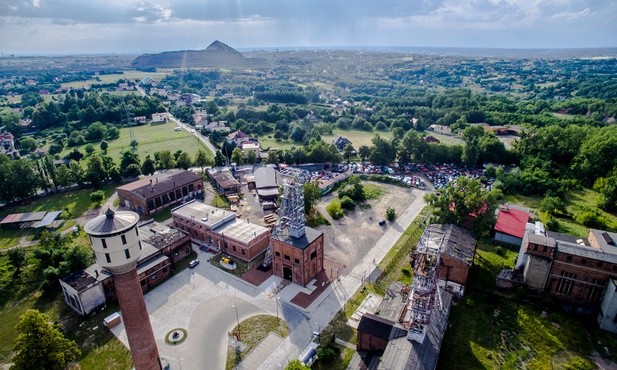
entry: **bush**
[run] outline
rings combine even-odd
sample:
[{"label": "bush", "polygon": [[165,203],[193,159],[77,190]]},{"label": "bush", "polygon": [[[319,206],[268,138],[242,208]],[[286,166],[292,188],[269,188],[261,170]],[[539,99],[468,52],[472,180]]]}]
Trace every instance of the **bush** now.
[{"label": "bush", "polygon": [[606,226],[604,221],[597,210],[588,208],[586,208],[581,211],[577,213],[574,218],[579,223],[587,227],[594,228],[602,229]]},{"label": "bush", "polygon": [[551,231],[555,231],[558,230],[560,225],[559,224],[558,220],[554,218],[549,218],[546,224],[547,229]]},{"label": "bush", "polygon": [[502,257],[505,257],[507,253],[505,249],[500,246],[497,246],[495,249],[495,253]]},{"label": "bush", "polygon": [[326,210],[331,217],[336,220],[341,219],[344,215],[344,214],[341,208],[341,204],[340,200],[336,199],[334,199],[331,203],[326,206]]},{"label": "bush", "polygon": [[394,209],[395,208],[388,207],[386,211],[386,218],[389,222],[393,222],[396,218],[397,217],[396,212]]},{"label": "bush", "polygon": [[344,197],[340,199],[341,207],[346,210],[351,211],[355,209],[356,203],[352,199],[347,196],[344,196]]}]

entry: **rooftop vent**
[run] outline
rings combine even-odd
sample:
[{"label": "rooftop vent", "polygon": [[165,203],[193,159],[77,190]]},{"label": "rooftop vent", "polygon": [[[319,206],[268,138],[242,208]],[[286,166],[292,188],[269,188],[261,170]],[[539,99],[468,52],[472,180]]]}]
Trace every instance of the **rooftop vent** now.
[{"label": "rooftop vent", "polygon": [[607,244],[615,246],[615,242],[614,241],[607,232],[604,232],[601,234],[604,239],[605,240]]}]

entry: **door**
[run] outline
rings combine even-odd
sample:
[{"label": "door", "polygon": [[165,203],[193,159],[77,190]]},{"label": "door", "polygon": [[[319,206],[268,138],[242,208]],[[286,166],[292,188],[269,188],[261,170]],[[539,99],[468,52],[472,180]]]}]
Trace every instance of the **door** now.
[{"label": "door", "polygon": [[283,269],[283,278],[290,281],[293,281],[292,274],[292,270],[290,267],[284,266]]}]

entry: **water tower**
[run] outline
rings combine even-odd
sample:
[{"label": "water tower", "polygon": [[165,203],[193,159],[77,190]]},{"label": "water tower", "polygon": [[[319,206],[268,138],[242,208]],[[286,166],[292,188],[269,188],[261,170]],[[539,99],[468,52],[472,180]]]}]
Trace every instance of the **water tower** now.
[{"label": "water tower", "polygon": [[128,338],[129,345],[134,364],[135,370],[161,370],[158,351],[149,318],[136,268],[138,260],[141,254],[141,244],[138,233],[137,224],[139,217],[137,213],[124,211],[115,212],[108,208],[106,213],[93,219],[86,224],[84,229],[89,235],[97,263],[109,271],[113,276],[116,292]]}]

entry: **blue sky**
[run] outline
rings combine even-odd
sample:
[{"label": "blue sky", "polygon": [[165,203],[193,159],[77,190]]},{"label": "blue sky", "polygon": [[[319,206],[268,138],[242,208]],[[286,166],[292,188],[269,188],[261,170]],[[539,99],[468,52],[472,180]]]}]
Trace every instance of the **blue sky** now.
[{"label": "blue sky", "polygon": [[189,49],[202,49],[217,39],[237,48],[270,47],[402,46],[505,48],[550,48],[617,47],[617,0],[204,0],[200,1],[178,0],[133,1],[129,0],[0,0],[0,51],[6,54],[136,53]]}]

